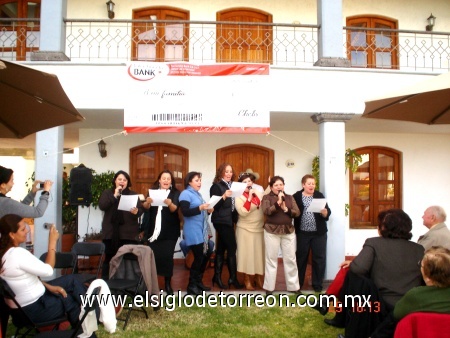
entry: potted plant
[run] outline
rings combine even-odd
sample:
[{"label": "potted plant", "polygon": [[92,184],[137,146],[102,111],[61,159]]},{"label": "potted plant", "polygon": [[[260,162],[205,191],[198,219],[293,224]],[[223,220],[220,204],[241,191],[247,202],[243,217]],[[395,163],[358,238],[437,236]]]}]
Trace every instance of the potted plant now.
[{"label": "potted plant", "polygon": [[92,206],[97,209],[99,199],[104,190],[112,188],[112,181],[114,177],[115,173],[113,171],[109,170],[103,173],[96,173],[94,170],[93,177],[91,186],[92,198]]},{"label": "potted plant", "polygon": [[101,230],[99,231],[94,230],[91,226],[91,232],[86,233],[83,238],[84,241],[88,242],[97,241],[101,241],[102,239],[102,234]]}]

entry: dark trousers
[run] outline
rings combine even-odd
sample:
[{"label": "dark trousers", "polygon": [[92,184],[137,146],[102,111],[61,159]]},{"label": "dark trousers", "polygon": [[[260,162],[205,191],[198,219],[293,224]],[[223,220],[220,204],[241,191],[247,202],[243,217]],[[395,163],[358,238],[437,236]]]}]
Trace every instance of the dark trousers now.
[{"label": "dark trousers", "polygon": [[235,234],[234,227],[222,224],[213,224],[215,229],[218,234],[218,241],[216,241],[216,255],[223,256],[226,250],[227,252],[227,258],[236,256],[237,245],[236,240]]},{"label": "dark trousers", "polygon": [[300,288],[304,285],[305,276],[310,248],[312,255],[312,285],[315,290],[322,290],[322,285],[325,273],[326,263],[326,257],[327,235],[326,233],[322,235],[318,235],[299,233],[297,236],[297,245],[296,258],[299,278]]},{"label": "dark trousers", "polygon": [[201,273],[203,263],[206,257],[205,256],[203,252],[203,243],[195,245],[189,246],[189,248],[192,252],[194,256],[194,259],[191,266],[191,271],[194,271],[199,274]]},{"label": "dark trousers", "polygon": [[46,290],[46,292],[35,302],[22,308],[34,322],[42,322],[47,321],[61,317],[66,313],[70,322],[73,327],[78,322],[81,309],[81,295],[85,295],[86,291],[86,287],[73,275],[65,275],[48,282],[46,283],[56,286],[63,287],[67,294],[66,299],[60,295],[56,295]]}]

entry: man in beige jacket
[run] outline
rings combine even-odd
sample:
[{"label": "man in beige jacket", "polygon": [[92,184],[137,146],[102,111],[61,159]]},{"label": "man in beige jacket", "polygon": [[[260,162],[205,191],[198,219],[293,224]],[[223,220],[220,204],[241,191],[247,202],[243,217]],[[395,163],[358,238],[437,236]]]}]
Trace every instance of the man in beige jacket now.
[{"label": "man in beige jacket", "polygon": [[418,244],[421,244],[427,250],[433,246],[442,246],[450,250],[450,231],[444,222],[446,221],[446,215],[445,211],[442,207],[438,206],[429,206],[425,211],[423,217],[423,224],[430,230],[422,236],[419,237]]}]

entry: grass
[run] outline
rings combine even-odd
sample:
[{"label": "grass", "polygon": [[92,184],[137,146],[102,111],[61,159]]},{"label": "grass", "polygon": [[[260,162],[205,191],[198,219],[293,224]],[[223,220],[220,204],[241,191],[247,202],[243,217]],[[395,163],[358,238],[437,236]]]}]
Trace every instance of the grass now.
[{"label": "grass", "polygon": [[[250,307],[196,307],[176,307],[172,312],[164,309],[155,312],[152,308],[148,308],[149,319],[146,319],[143,313],[133,312],[131,318],[125,331],[122,330],[123,322],[118,321],[116,331],[112,337],[129,337],[133,338],[144,337],[211,337],[294,337],[305,338],[336,337],[338,333],[343,333],[343,329],[339,329],[329,326],[323,322],[323,317],[316,311],[308,307],[281,307],[277,306],[271,307],[258,307],[252,302]],[[96,333],[99,338],[111,336],[100,323],[99,329]],[[7,337],[11,337],[14,331],[10,324]],[[289,295],[289,303],[295,303],[295,295]],[[330,312],[327,317],[335,316]]]}]

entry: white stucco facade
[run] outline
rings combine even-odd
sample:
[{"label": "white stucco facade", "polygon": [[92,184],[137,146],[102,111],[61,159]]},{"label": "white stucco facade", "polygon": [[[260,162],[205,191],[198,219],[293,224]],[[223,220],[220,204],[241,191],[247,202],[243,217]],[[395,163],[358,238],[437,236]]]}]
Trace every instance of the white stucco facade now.
[{"label": "white stucco facade", "polygon": [[[267,101],[271,116],[271,131],[268,135],[224,134],[186,134],[160,133],[123,135],[118,127],[109,128],[109,120],[118,117],[123,119],[123,111],[127,100],[125,82],[127,64],[119,62],[89,63],[71,62],[24,62],[28,66],[57,75],[68,96],[79,111],[88,113],[99,121],[95,128],[86,128],[80,125],[78,141],[79,149],[79,161],[97,172],[124,170],[129,172],[129,152],[132,147],[154,142],[163,142],[183,146],[189,150],[189,169],[203,172],[203,186],[201,192],[206,199],[216,168],[216,149],[239,143],[249,143],[263,146],[274,150],[275,158],[274,174],[285,177],[287,192],[291,194],[301,189],[301,176],[311,172],[311,163],[315,155],[339,164],[339,171],[329,164],[322,189],[332,202],[330,206],[333,212],[329,224],[329,257],[334,256],[327,271],[327,278],[334,276],[338,263],[347,255],[357,255],[366,238],[378,235],[376,230],[350,230],[348,218],[344,216],[344,207],[349,199],[348,173],[341,166],[344,154],[338,159],[328,137],[336,135],[336,146],[342,149],[370,146],[382,146],[394,149],[402,153],[402,184],[403,208],[413,220],[413,241],[425,232],[421,217],[427,206],[437,204],[450,211],[450,177],[447,172],[450,165],[450,130],[448,126],[421,126],[411,123],[369,121],[359,124],[365,101],[437,75],[437,71],[388,70],[328,67],[295,67],[271,66]],[[431,2],[417,0],[396,2],[385,0],[369,3],[356,0],[344,0],[342,4],[342,27],[346,17],[368,13],[398,19],[400,29],[423,31],[430,11],[437,16],[435,29],[442,32],[450,32],[450,2],[443,0]],[[170,1],[170,6],[189,9],[191,20],[216,20],[216,12],[230,7],[253,7],[273,14],[273,23],[290,23],[317,24],[317,1],[260,1],[256,4],[250,1],[183,1]],[[67,0],[67,19],[105,19],[105,3],[85,0]],[[92,208],[79,208],[79,233],[81,238],[89,228],[101,229],[102,212]],[[131,19],[133,9],[164,4],[142,0],[116,2],[115,19]],[[324,126],[315,124],[311,119],[311,115],[324,113],[355,114],[351,120],[338,126]],[[108,157],[102,159],[98,153],[97,143],[102,137],[107,144]],[[287,160],[293,160],[295,165],[289,169],[285,164]],[[6,162],[17,167],[23,162]],[[27,174],[15,169],[18,177]],[[18,178],[16,184],[23,180]]]}]

